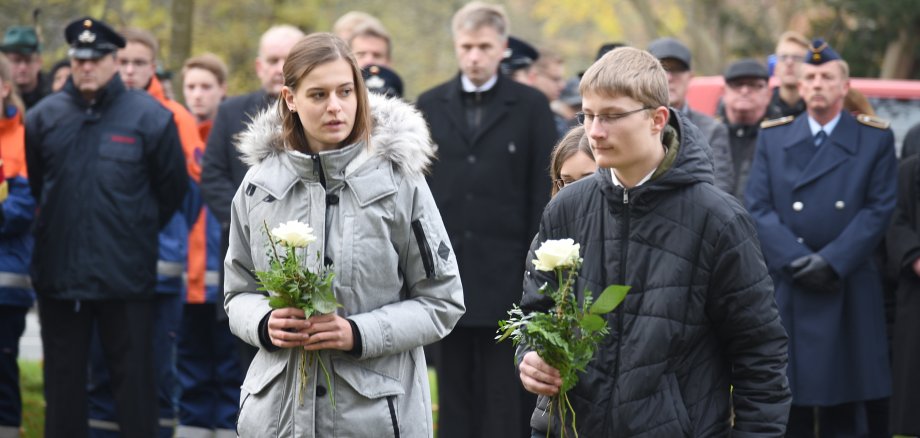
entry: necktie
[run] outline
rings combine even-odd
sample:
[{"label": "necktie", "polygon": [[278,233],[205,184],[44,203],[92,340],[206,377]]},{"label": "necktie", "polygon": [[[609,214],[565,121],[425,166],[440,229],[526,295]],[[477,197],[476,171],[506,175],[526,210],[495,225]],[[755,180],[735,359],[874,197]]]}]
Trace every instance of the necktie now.
[{"label": "necktie", "polygon": [[816,147],[819,147],[824,143],[827,138],[827,133],[822,130],[815,135],[814,139],[814,143]]}]

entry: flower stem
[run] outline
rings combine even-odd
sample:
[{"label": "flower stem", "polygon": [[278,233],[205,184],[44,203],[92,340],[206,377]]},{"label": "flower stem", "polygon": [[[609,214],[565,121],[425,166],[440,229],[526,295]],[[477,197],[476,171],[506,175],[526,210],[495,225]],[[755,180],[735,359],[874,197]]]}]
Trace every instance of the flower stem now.
[{"label": "flower stem", "polygon": [[300,378],[299,399],[300,406],[303,406],[304,400],[304,394],[306,387],[306,383],[308,378],[307,373],[307,363],[306,350],[301,349],[301,358],[299,370],[301,379]]},{"label": "flower stem", "polygon": [[270,231],[268,227],[267,222],[263,220],[263,225],[267,235],[269,238],[270,246],[276,262],[280,263],[280,259],[278,255],[275,243],[275,240]]}]

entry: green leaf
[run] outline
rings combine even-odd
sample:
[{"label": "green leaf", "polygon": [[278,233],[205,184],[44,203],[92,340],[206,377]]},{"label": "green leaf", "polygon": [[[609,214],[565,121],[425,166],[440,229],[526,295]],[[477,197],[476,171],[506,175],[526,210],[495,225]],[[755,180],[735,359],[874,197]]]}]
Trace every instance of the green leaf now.
[{"label": "green leaf", "polygon": [[607,322],[602,317],[595,314],[587,314],[580,320],[580,325],[583,330],[590,332],[595,332],[600,330],[604,328]]},{"label": "green leaf", "polygon": [[589,311],[592,314],[597,315],[609,313],[617,307],[625,298],[631,286],[615,285],[611,285],[606,288],[592,305]]},{"label": "green leaf", "polygon": [[332,291],[318,291],[313,297],[313,303],[315,310],[322,314],[327,314],[333,312],[339,304],[336,299]]}]

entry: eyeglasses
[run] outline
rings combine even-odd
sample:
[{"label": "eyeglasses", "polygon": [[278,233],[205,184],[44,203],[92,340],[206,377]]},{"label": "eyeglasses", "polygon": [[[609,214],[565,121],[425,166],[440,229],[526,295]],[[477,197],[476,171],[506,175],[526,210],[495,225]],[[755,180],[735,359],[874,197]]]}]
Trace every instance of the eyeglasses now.
[{"label": "eyeglasses", "polygon": [[557,190],[561,190],[563,188],[568,184],[570,184],[575,181],[569,181],[562,179],[554,179],[553,181],[554,185]]},{"label": "eyeglasses", "polygon": [[734,91],[740,91],[745,88],[747,88],[752,91],[759,91],[764,89],[767,85],[767,81],[760,79],[756,79],[754,80],[743,80],[733,81],[727,82],[726,86]]},{"label": "eyeglasses", "polygon": [[583,125],[587,123],[592,123],[596,119],[603,125],[608,125],[620,119],[641,111],[652,109],[654,107],[646,106],[635,110],[619,113],[597,114],[590,114],[581,112],[576,113],[576,119],[579,124]]},{"label": "eyeglasses", "polygon": [[804,56],[791,54],[777,54],[776,59],[781,62],[793,61],[794,62],[799,63],[804,61]]}]

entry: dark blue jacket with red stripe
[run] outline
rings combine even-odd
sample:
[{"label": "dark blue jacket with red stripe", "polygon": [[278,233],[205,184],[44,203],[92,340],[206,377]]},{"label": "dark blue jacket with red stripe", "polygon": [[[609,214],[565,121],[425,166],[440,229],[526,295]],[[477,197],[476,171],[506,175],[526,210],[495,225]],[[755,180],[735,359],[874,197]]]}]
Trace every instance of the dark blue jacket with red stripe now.
[{"label": "dark blue jacket with red stripe", "polygon": [[35,230],[35,247],[31,270],[33,284],[37,293],[48,298],[78,300],[150,298],[155,291],[157,259],[157,232],[167,223],[183,200],[189,184],[185,160],[172,114],[143,91],[128,91],[117,74],[98,92],[94,102],[87,102],[69,80],[63,91],[47,97],[28,113],[26,123],[26,153],[32,192],[39,206]]}]

